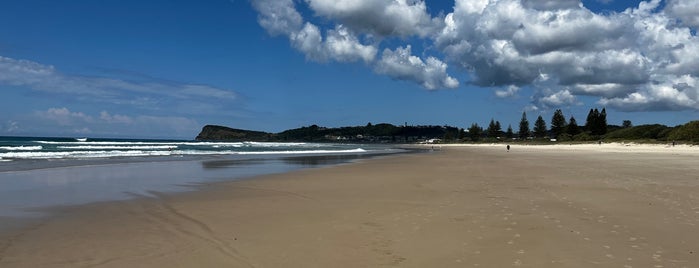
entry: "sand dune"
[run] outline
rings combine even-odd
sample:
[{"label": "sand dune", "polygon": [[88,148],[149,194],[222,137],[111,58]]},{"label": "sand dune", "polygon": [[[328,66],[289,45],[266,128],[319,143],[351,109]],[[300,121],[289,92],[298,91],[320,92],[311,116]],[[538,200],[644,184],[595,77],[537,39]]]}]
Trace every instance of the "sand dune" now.
[{"label": "sand dune", "polygon": [[503,145],[450,147],[431,153],[382,158],[334,167],[308,170],[207,186],[200,191],[63,209],[58,215],[23,231],[5,235],[0,252],[0,267],[429,267],[699,267],[699,169],[696,149],[688,146],[662,147],[605,145],[514,146],[508,154]]}]

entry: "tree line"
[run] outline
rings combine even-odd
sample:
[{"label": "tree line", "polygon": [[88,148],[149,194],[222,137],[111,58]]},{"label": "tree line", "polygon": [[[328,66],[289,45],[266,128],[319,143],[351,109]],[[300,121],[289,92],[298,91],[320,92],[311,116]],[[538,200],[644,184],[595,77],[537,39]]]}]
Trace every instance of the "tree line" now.
[{"label": "tree line", "polygon": [[654,124],[634,126],[630,120],[623,120],[621,126],[607,124],[607,112],[605,108],[600,109],[594,108],[589,111],[584,125],[579,125],[574,116],[570,116],[567,120],[562,111],[558,108],[553,114],[548,124],[540,114],[531,128],[526,112],[523,112],[519,125],[518,131],[514,132],[510,124],[504,132],[499,121],[492,119],[486,130],[474,122],[468,129],[466,140],[477,141],[484,139],[491,141],[507,139],[514,139],[525,140],[550,138],[559,141],[592,141],[596,140],[615,141],[658,142],[658,141],[699,143],[699,121],[691,121],[685,124],[672,127],[659,124]]},{"label": "tree line", "polygon": [[[478,141],[483,138],[510,139],[516,138],[523,139],[547,138],[570,140],[577,136],[584,135],[584,140],[589,140],[594,138],[598,138],[608,132],[607,113],[604,107],[601,111],[594,107],[588,114],[585,125],[579,126],[574,116],[572,116],[567,120],[561,109],[555,111],[550,121],[550,128],[547,127],[547,123],[541,115],[539,115],[531,128],[526,112],[523,112],[519,125],[518,132],[514,132],[511,125],[508,125],[507,130],[503,131],[499,121],[491,119],[490,123],[485,130],[475,122],[468,128],[468,136],[471,141]],[[630,125],[630,121],[626,120],[624,123]]]}]

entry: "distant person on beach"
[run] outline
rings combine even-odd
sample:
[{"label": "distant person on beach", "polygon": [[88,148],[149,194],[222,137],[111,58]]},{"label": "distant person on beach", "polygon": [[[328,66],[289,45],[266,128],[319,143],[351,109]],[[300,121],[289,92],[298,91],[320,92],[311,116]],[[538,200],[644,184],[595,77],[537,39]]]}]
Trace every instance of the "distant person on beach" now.
[{"label": "distant person on beach", "polygon": [[510,150],[510,145],[508,144],[506,148],[507,148],[507,152],[511,151]]}]

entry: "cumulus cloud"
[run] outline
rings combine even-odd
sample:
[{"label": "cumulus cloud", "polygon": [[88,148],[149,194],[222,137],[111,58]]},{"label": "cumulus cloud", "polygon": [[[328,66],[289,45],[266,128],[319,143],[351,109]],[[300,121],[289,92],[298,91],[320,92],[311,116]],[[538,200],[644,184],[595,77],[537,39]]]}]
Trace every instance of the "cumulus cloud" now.
[{"label": "cumulus cloud", "polygon": [[377,52],[377,48],[373,46],[361,44],[355,35],[350,32],[340,24],[333,30],[327,31],[327,35],[324,41],[318,27],[310,23],[306,23],[304,27],[298,33],[292,33],[289,37],[294,47],[304,53],[306,57],[312,60],[323,62],[331,60],[341,62],[351,62],[361,60],[365,62],[371,62],[374,58]]},{"label": "cumulus cloud", "polygon": [[416,56],[411,55],[411,46],[403,48],[398,48],[394,51],[387,49],[384,50],[381,60],[376,64],[376,72],[386,74],[394,79],[409,80],[419,83],[424,87],[428,89],[449,88],[456,88],[460,84],[457,80],[449,76],[446,71],[447,65],[438,59],[433,57],[428,57],[426,61]]},{"label": "cumulus cloud", "polygon": [[574,95],[568,90],[562,90],[557,92],[544,96],[538,99],[538,104],[542,107],[546,108],[557,107],[561,107],[574,104],[576,103],[576,99]]},{"label": "cumulus cloud", "polygon": [[502,90],[497,90],[495,91],[495,95],[499,98],[510,98],[516,96],[518,91],[521,89],[517,86],[511,85]]},{"label": "cumulus cloud", "polygon": [[566,9],[578,7],[581,3],[580,0],[522,0],[522,2],[525,7],[540,10],[547,10]]},{"label": "cumulus cloud", "polygon": [[[292,45],[312,60],[345,62],[362,60],[378,73],[397,79],[411,81],[430,89],[458,87],[459,82],[447,73],[449,65],[467,73],[467,83],[483,87],[493,87],[497,97],[512,97],[520,87],[533,87],[532,105],[544,108],[577,103],[577,96],[597,96],[600,104],[626,111],[699,109],[699,40],[695,34],[699,22],[699,8],[693,0],[668,0],[663,6],[661,0],[645,1],[622,12],[596,13],[586,8],[580,0],[456,0],[453,9],[431,17],[425,2],[416,0],[370,1],[289,0],[279,1],[253,0],[253,6],[258,10],[260,25],[272,34],[283,34],[290,38]],[[419,42],[424,48],[420,57],[413,56],[410,50]],[[310,15],[303,17],[294,3],[307,7]],[[384,51],[378,59],[375,54],[378,50]]]},{"label": "cumulus cloud", "polygon": [[424,1],[401,0],[387,1],[363,0],[306,0],[309,6],[317,15],[333,20],[357,30],[381,36],[396,36],[405,37],[415,35],[421,37],[425,37],[431,35],[442,27],[444,21],[437,18],[432,18],[428,12]]},{"label": "cumulus cloud", "polygon": [[257,0],[252,2],[253,7],[259,12],[258,21],[260,25],[264,28],[272,35],[289,35],[299,31],[303,24],[303,19],[300,14],[296,11],[293,0]]},{"label": "cumulus cloud", "polygon": [[[378,45],[375,37],[407,37],[411,36],[426,37],[433,35],[442,28],[443,20],[439,18],[432,18],[427,12],[427,7],[423,1],[396,0],[392,1],[373,1],[369,0],[349,1],[306,0],[305,4],[317,15],[334,22],[334,27],[324,31],[317,25],[303,19],[297,10],[293,0],[253,0],[252,5],[259,12],[258,23],[272,35],[284,35],[288,37],[292,46],[304,54],[307,59],[320,62],[353,62],[360,61],[372,66],[378,72],[396,79],[413,81],[429,89],[458,87],[458,81],[446,74],[447,64],[434,57],[429,57],[424,61],[411,55],[408,47],[408,56],[401,58],[400,53],[384,50],[383,58],[377,61]],[[396,64],[407,64],[400,67]]]},{"label": "cumulus cloud", "polygon": [[670,16],[676,18],[680,20],[682,24],[697,29],[699,26],[699,4],[694,0],[668,0],[666,5],[665,12]]}]

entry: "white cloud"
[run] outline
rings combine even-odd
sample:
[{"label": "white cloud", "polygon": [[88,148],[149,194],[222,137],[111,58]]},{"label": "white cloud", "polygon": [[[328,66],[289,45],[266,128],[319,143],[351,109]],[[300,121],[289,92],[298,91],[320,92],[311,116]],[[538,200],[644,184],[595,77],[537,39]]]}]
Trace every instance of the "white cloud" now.
[{"label": "white cloud", "polygon": [[688,75],[684,75],[680,77],[668,77],[661,80],[665,81],[644,85],[639,91],[630,93],[625,96],[609,98],[601,98],[600,104],[626,111],[650,111],[673,110],[679,110],[690,109],[699,110],[699,78]]},{"label": "white cloud", "polygon": [[523,6],[534,9],[541,10],[547,10],[566,9],[578,7],[581,3],[580,0],[522,0]]},{"label": "white cloud", "polygon": [[[129,136],[133,137],[148,136],[161,136],[163,132],[172,137],[189,137],[193,134],[192,132],[202,127],[197,121],[189,118],[177,116],[165,116],[143,115],[130,116],[110,113],[107,111],[102,111],[96,115],[91,115],[88,113],[73,111],[65,107],[59,108],[50,108],[46,110],[34,112],[33,117],[22,119],[32,123],[24,125],[31,125],[34,129],[23,129],[21,130],[30,133],[51,133],[55,135],[87,134],[101,136]],[[17,122],[12,122],[11,126],[15,126],[16,131]],[[10,129],[3,132],[10,133]]]},{"label": "white cloud", "polygon": [[507,86],[504,90],[497,90],[495,91],[495,95],[499,98],[510,98],[516,96],[518,91],[520,90],[520,88],[514,85],[509,85],[511,86]]},{"label": "white cloud", "polygon": [[433,57],[428,57],[425,62],[420,58],[411,54],[411,46],[403,48],[398,48],[394,51],[387,49],[384,50],[381,60],[376,64],[376,72],[386,74],[394,79],[407,80],[417,82],[427,89],[450,88],[456,88],[460,84],[457,80],[449,76],[446,71],[448,65]]},{"label": "white cloud", "polygon": [[539,103],[545,107],[560,107],[568,105],[576,104],[576,99],[574,95],[572,95],[570,91],[566,90],[562,90],[543,97],[539,99]]},{"label": "white cloud", "polygon": [[71,112],[68,108],[62,107],[64,108],[50,108],[45,111],[40,111],[36,112],[37,116],[54,123],[59,126],[70,126],[80,124],[89,123],[95,121],[92,117],[80,112]]},{"label": "white cloud", "polygon": [[687,26],[692,27],[695,29],[699,28],[699,3],[695,0],[668,0],[666,4],[665,11],[669,16],[680,19],[681,23]]},{"label": "white cloud", "polygon": [[[650,0],[621,12],[595,13],[585,7],[580,0],[456,0],[453,9],[446,14],[433,17],[427,12],[426,2],[412,0],[377,1],[363,0],[354,1],[306,0],[302,2],[253,0],[253,5],[260,13],[260,24],[272,34],[284,34],[290,38],[292,45],[311,59],[321,61],[363,61],[377,72],[398,79],[412,81],[428,89],[453,88],[458,86],[458,81],[446,73],[447,64],[460,67],[469,74],[469,83],[485,87],[530,86],[534,88],[533,105],[552,106],[574,104],[580,95],[598,97],[600,103],[623,110],[662,109],[666,110],[689,109],[698,110],[697,83],[692,82],[699,78],[699,40],[695,34],[699,22],[699,7],[694,0],[668,0],[664,8],[660,0]],[[421,43],[423,58],[411,55],[410,48],[413,43]],[[313,16],[303,17],[294,4],[305,5]],[[508,89],[495,91],[497,97],[513,96],[517,91]],[[375,55],[380,48],[384,52],[378,60]],[[399,47],[392,51],[386,46]]]},{"label": "white cloud", "polygon": [[308,59],[323,62],[330,60],[341,62],[351,62],[361,60],[365,62],[371,62],[374,58],[377,52],[377,48],[373,46],[361,44],[355,35],[350,32],[340,24],[333,30],[328,30],[326,39],[324,42],[318,27],[310,23],[306,23],[304,27],[298,32],[290,35],[290,39],[295,48],[303,52]]},{"label": "white cloud", "polygon": [[[539,105],[549,106],[574,102],[574,95],[599,96],[602,103],[615,104],[618,109],[696,109],[688,100],[698,100],[690,94],[668,94],[673,85],[679,83],[678,77],[687,76],[695,78],[699,75],[699,42],[688,28],[679,27],[663,13],[658,11],[659,1],[642,2],[638,8],[629,9],[622,13],[596,14],[572,1],[529,1],[509,0],[473,1],[457,0],[454,12],[445,16],[446,26],[435,40],[435,44],[448,56],[447,61],[454,61],[470,70],[475,83],[482,86],[529,85],[536,87],[540,85],[542,75],[556,84],[544,83],[547,90],[557,88],[558,95],[544,94],[535,95],[533,101]],[[657,84],[668,84],[662,88]]]},{"label": "white cloud", "polygon": [[99,118],[104,121],[108,123],[112,123],[129,124],[133,123],[134,120],[130,117],[128,116],[115,114],[113,115],[110,114],[106,111],[102,111]]},{"label": "white cloud", "polygon": [[363,44],[352,31],[341,24],[336,24],[335,28],[327,31],[324,39],[320,28],[309,22],[304,23],[303,19],[297,10],[292,0],[253,0],[252,5],[259,12],[258,21],[262,27],[266,29],[271,35],[284,35],[288,37],[293,47],[304,53],[308,59],[323,62],[331,60],[342,62],[352,62],[360,60],[367,62],[371,62],[374,58],[378,49],[372,45]]},{"label": "white cloud", "polygon": [[[48,98],[58,97],[69,98],[72,102],[97,103],[101,105],[127,106],[140,110],[159,111],[168,113],[193,114],[207,111],[218,110],[215,114],[221,114],[221,110],[231,110],[225,108],[238,99],[237,94],[230,90],[204,85],[180,83],[151,79],[141,79],[137,82],[120,79],[90,76],[69,75],[61,73],[52,66],[26,60],[19,60],[0,56],[0,85],[8,85],[27,90],[49,93]],[[194,107],[211,107],[207,109],[183,109],[178,110],[173,108],[182,106],[181,103],[195,104]]]},{"label": "white cloud", "polygon": [[[341,1],[307,0],[308,7],[319,15],[335,21],[334,28],[326,30],[324,37],[321,28],[311,22],[299,23],[297,12],[293,1],[272,2],[263,0],[255,0],[252,5],[260,14],[258,18],[260,25],[273,35],[284,34],[289,38],[292,46],[303,53],[307,59],[322,62],[332,61],[339,62],[350,62],[361,61],[369,65],[374,65],[374,69],[379,73],[385,74],[395,79],[414,81],[428,89],[447,88],[458,88],[459,82],[446,74],[447,65],[442,61],[434,57],[428,57],[425,61],[410,54],[409,47],[407,55],[401,57],[399,48],[396,53],[386,49],[381,60],[376,62],[377,45],[366,40],[372,40],[374,35],[385,36],[406,36],[415,35],[424,37],[437,32],[443,26],[443,19],[431,18],[427,12],[425,3],[421,1],[407,1],[403,0],[389,1]],[[361,37],[356,34],[361,33]]]},{"label": "white cloud", "polygon": [[437,18],[433,18],[428,14],[426,5],[424,1],[406,0],[381,1],[369,0],[306,0],[309,6],[316,14],[331,20],[335,20],[340,23],[359,31],[382,36],[399,36],[404,37],[415,35],[422,37],[428,36],[432,34],[442,27],[443,21]]},{"label": "white cloud", "polygon": [[293,0],[254,0],[252,3],[253,7],[259,12],[258,21],[260,25],[264,28],[272,35],[289,35],[299,31],[303,24],[303,19],[299,13],[296,10],[294,6]]}]

